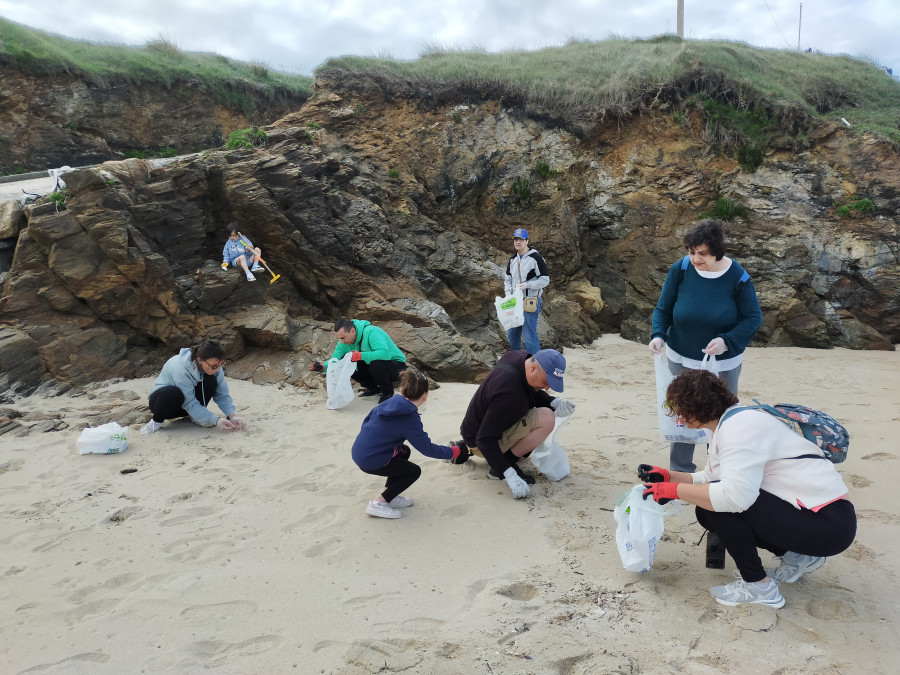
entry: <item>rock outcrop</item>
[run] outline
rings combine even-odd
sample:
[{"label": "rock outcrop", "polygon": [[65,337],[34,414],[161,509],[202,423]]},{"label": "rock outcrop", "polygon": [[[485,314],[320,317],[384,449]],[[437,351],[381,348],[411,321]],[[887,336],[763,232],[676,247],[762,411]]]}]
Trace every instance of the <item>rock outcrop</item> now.
[{"label": "rock outcrop", "polygon": [[[746,206],[749,214],[728,224],[728,250],[752,275],[765,317],[756,344],[891,349],[900,336],[900,163],[891,145],[832,127],[819,129],[805,152],[771,151],[760,170],[750,175],[703,144],[698,111],[682,125],[663,113],[595,127],[583,136],[499,101],[437,103],[389,94],[374,86],[345,91],[320,91],[301,108],[268,127],[268,148],[204,153],[155,169],[136,159],[66,174],[70,197],[63,212],[45,198],[26,208],[1,300],[0,363],[39,359],[40,366],[9,370],[3,386],[23,393],[36,386],[35,375],[75,384],[114,377],[150,374],[178,348],[209,335],[225,342],[232,377],[318,386],[308,361],[328,355],[333,347],[332,321],[342,315],[369,319],[385,328],[413,362],[435,379],[476,380],[506,347],[493,308],[515,227],[526,227],[550,267],[551,281],[538,327],[545,347],[591,342],[603,330],[619,330],[628,339],[649,340],[649,318],[668,267],[682,255],[681,236],[720,195]],[[233,221],[256,243],[280,279],[270,285],[266,273],[250,284],[237,271],[218,268],[227,225]],[[840,219],[833,205],[853,195],[869,197],[875,208],[860,218]]]},{"label": "rock outcrop", "polygon": [[[219,102],[195,82],[178,81],[170,87],[149,83],[138,85],[120,82],[105,86],[69,76],[40,76],[27,73],[5,63],[0,70],[0,172],[7,172],[19,167],[29,170],[40,170],[66,166],[84,166],[121,158],[124,151],[166,148],[173,148],[180,154],[224,145],[230,131],[268,123],[301,106],[305,97],[284,94],[268,103],[257,96],[235,94],[233,104]],[[241,106],[242,100],[254,100],[255,108],[250,113]]]}]

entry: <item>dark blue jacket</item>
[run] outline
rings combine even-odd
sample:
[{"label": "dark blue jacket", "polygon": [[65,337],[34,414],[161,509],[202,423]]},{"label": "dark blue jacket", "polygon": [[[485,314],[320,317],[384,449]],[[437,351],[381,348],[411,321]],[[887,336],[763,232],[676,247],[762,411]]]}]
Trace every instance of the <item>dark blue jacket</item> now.
[{"label": "dark blue jacket", "polygon": [[450,459],[453,455],[453,450],[448,446],[433,444],[424,429],[417,406],[405,397],[398,394],[373,408],[362,423],[361,430],[352,447],[352,459],[362,470],[371,470],[383,468],[394,456],[394,449],[407,441],[421,453],[429,457],[440,459]]}]

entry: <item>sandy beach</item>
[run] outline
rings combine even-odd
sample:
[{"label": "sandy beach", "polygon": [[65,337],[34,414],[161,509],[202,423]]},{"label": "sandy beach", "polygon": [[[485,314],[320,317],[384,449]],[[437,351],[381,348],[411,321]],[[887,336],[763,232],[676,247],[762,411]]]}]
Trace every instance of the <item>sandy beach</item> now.
[{"label": "sandy beach", "polygon": [[[179,421],[146,438],[132,424],[129,449],[118,455],[79,455],[76,444],[87,410],[106,400],[146,399],[152,379],[98,385],[90,395],[24,399],[15,408],[60,416],[68,429],[0,439],[0,671],[7,673],[440,673],[897,673],[900,590],[899,491],[900,353],[784,348],[746,350],[740,399],[800,403],[826,411],[845,424],[851,433],[850,458],[839,466],[859,515],[858,537],[850,549],[798,583],[782,588],[787,603],[780,611],[761,606],[724,607],[707,590],[732,580],[733,562],[723,570],[705,570],[700,529],[689,506],[670,518],[652,570],[642,575],[623,570],[617,551],[612,510],[618,497],[635,483],[639,462],[667,463],[667,444],[657,436],[653,362],[645,346],[607,335],[588,348],[567,350],[566,395],[578,408],[559,436],[571,459],[572,475],[556,484],[540,476],[528,500],[515,501],[505,484],[487,480],[483,459],[457,467],[413,453],[424,475],[406,494],[416,501],[398,521],[366,517],[366,500],[381,491],[379,479],[360,472],[350,460],[350,446],[374,399],[358,398],[341,411],[325,410],[325,392],[228,380],[240,415],[250,422],[245,433],[225,433]],[[423,412],[424,427],[437,443],[454,439],[475,384],[440,383]]]}]

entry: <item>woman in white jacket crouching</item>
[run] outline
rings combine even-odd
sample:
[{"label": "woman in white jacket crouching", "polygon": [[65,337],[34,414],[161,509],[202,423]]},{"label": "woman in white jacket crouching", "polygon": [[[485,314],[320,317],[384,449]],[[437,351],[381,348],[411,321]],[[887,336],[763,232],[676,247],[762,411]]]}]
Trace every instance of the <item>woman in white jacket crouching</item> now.
[{"label": "woman in white jacket crouching", "polygon": [[[721,420],[739,401],[722,380],[705,370],[685,370],[670,383],[666,399],[674,414],[685,419],[688,427],[708,429],[713,432],[706,469],[695,473],[678,472],[641,464],[638,477],[651,483],[643,495],[661,503],[676,498],[695,504],[698,523],[719,536],[741,575],[734,583],[711,588],[712,594],[720,604],[760,603],[779,609],[785,602],[777,584],[792,583],[823,565],[826,558],[847,550],[855,536],[857,523],[854,507],[847,498],[848,490],[839,473],[819,448],[775,417],[761,410],[742,409]],[[766,572],[757,549],[766,549],[782,559],[777,569]]]}]

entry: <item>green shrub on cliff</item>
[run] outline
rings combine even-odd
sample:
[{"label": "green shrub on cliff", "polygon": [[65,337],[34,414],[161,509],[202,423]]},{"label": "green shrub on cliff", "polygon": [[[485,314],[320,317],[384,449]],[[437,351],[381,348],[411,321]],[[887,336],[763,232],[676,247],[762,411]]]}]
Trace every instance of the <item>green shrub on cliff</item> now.
[{"label": "green shrub on cliff", "polygon": [[268,137],[264,130],[255,127],[251,127],[246,129],[236,130],[231,133],[226,143],[226,149],[231,150],[245,148],[261,147],[267,145],[268,141]]},{"label": "green shrub on cliff", "polygon": [[736,217],[741,217],[746,216],[748,212],[747,208],[728,199],[723,197],[718,197],[714,206],[710,211],[702,211],[698,216],[699,220],[710,218],[725,220],[731,220]]},{"label": "green shrub on cliff", "polygon": [[316,74],[340,81],[343,76],[367,77],[387,91],[418,91],[423,95],[451,95],[454,90],[469,101],[499,97],[509,105],[527,109],[538,107],[569,118],[595,120],[613,116],[627,116],[656,105],[676,110],[689,97],[702,94],[737,111],[749,111],[780,122],[786,117],[798,121],[817,119],[839,124],[842,116],[854,123],[852,133],[871,130],[900,142],[897,103],[900,98],[900,84],[874,64],[851,57],[757,48],[737,42],[685,40],[670,35],[644,40],[611,39],[603,41],[572,40],[564,46],[528,51],[507,51],[496,53],[431,46],[415,61],[401,61],[388,58],[348,56],[330,59],[316,69]]},{"label": "green shrub on cliff", "polygon": [[231,60],[218,54],[182,51],[168,38],[158,36],[141,47],[86,42],[46,33],[0,18],[0,71],[12,66],[34,76],[67,75],[84,79],[95,86],[106,87],[124,82],[137,85],[156,84],[170,89],[195,87],[209,93],[216,102],[250,114],[258,107],[269,102],[296,99],[304,100],[311,95],[311,78],[277,71],[255,62],[251,64]]}]

